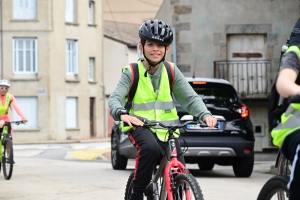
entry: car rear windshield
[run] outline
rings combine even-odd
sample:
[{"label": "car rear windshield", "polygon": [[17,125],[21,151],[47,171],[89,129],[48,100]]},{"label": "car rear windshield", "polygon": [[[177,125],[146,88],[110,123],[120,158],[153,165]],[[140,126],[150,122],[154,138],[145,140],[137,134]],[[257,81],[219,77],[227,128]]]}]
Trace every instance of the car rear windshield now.
[{"label": "car rear windshield", "polygon": [[196,93],[200,95],[203,100],[217,100],[221,101],[234,102],[238,101],[238,98],[236,92],[232,86],[230,85],[218,83],[198,82],[190,82],[190,84],[194,89]]}]

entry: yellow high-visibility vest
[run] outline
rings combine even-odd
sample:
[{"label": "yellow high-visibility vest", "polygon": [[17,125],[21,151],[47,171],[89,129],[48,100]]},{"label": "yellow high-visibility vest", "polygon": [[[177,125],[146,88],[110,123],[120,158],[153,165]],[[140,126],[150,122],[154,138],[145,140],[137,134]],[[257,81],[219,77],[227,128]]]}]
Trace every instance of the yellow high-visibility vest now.
[{"label": "yellow high-visibility vest", "polygon": [[[165,66],[162,63],[162,72],[159,87],[157,91],[154,91],[150,76],[145,77],[144,75],[146,70],[142,63],[139,60],[138,64],[139,76],[139,80],[136,92],[134,97],[132,101],[132,106],[129,111],[130,115],[136,116],[141,119],[142,117],[151,121],[155,120],[167,124],[178,124],[179,122],[176,108],[173,101],[171,94],[169,80],[167,71]],[[168,130],[163,128],[162,130],[160,126],[151,128],[152,131],[156,133],[159,140],[163,141],[167,141],[168,137]],[[122,131],[125,132],[129,131],[133,127],[129,126],[125,126],[121,121]],[[176,130],[175,137],[179,137],[179,130]],[[131,71],[130,65],[124,67]],[[126,97],[126,103],[128,100]]]}]

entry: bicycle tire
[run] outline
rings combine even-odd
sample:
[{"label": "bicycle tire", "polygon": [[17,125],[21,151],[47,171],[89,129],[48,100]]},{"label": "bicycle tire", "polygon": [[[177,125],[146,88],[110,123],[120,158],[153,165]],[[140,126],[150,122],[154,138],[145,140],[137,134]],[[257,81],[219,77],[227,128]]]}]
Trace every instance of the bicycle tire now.
[{"label": "bicycle tire", "polygon": [[[174,186],[175,186],[173,190],[173,199],[176,200],[184,200],[182,199],[191,200],[188,198],[186,197],[186,193],[187,192],[190,191],[192,192],[191,195],[193,195],[193,198],[190,198],[193,200],[201,200],[205,199],[203,197],[202,191],[196,179],[190,174],[185,173],[181,173],[176,176],[173,182]],[[181,191],[186,191],[186,192],[183,192]],[[188,189],[190,190],[185,190]]]},{"label": "bicycle tire", "polygon": [[[13,154],[13,148],[11,139],[8,136],[4,141],[3,143],[4,151],[2,159],[3,174],[5,179],[8,180],[11,178],[13,170],[13,161],[14,163]],[[7,152],[7,148],[9,148],[9,152]]]},{"label": "bicycle tire", "polygon": [[285,175],[289,176],[291,172],[291,163],[280,151],[280,155],[278,161],[277,171],[277,175]]},{"label": "bicycle tire", "polygon": [[269,200],[276,195],[278,199],[279,200],[285,200],[289,198],[289,192],[287,186],[287,185],[289,181],[289,177],[285,175],[278,175],[269,179],[264,185],[260,191],[257,200]]},{"label": "bicycle tire", "polygon": [[125,196],[124,200],[130,200],[130,199],[132,192],[132,181],[134,177],[134,172],[131,172],[128,179],[125,190]]}]

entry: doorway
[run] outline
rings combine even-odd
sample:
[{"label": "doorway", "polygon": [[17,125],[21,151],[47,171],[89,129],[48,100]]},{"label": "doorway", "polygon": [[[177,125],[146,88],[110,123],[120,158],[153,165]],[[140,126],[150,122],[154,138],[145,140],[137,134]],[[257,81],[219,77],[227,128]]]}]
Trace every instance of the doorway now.
[{"label": "doorway", "polygon": [[94,106],[95,102],[95,98],[93,97],[91,97],[90,100],[90,135],[91,139],[93,137],[95,137],[94,124],[94,110],[95,104]]}]

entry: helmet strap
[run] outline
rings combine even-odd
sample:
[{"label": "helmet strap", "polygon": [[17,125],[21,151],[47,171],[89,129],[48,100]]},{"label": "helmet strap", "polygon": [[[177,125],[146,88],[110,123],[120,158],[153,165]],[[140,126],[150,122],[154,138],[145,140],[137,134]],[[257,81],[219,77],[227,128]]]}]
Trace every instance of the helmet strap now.
[{"label": "helmet strap", "polygon": [[156,62],[156,63],[147,58],[144,52],[144,44],[143,47],[143,53],[144,57],[147,61],[149,65],[149,69],[146,70],[144,74],[144,77],[147,77],[147,73],[148,71],[151,75],[150,71],[152,66],[152,68],[153,68],[165,60],[166,51],[166,47],[165,45],[165,50],[163,58],[158,62]]}]

